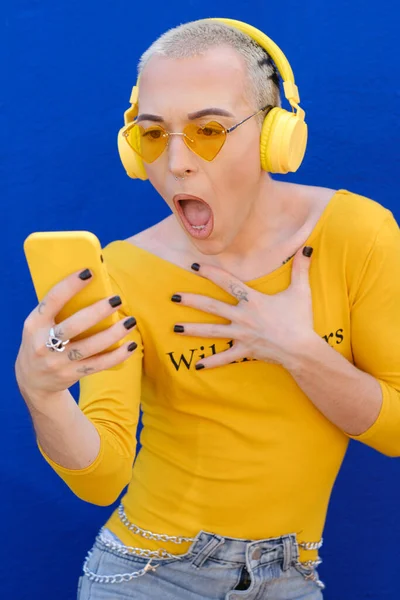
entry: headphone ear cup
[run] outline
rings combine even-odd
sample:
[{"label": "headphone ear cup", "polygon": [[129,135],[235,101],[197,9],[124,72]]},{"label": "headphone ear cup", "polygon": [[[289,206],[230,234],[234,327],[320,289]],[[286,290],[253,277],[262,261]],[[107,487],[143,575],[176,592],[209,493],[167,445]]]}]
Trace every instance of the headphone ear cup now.
[{"label": "headphone ear cup", "polygon": [[119,130],[117,139],[119,156],[129,178],[145,180],[148,178],[144,166],[143,161],[134,151],[129,145],[123,134],[125,130],[126,126]]},{"label": "headphone ear cup", "polygon": [[285,174],[289,172],[296,172],[300,166],[304,157],[307,144],[308,130],[306,123],[295,114],[278,107],[276,107],[269,112],[263,123],[260,139],[260,147],[261,165],[264,170],[273,173]]},{"label": "headphone ear cup", "polygon": [[276,107],[269,111],[263,122],[261,131],[260,140],[260,150],[261,166],[263,170],[270,172],[275,172],[271,170],[271,161],[269,157],[270,149],[270,139],[272,127],[279,110],[280,108]]}]

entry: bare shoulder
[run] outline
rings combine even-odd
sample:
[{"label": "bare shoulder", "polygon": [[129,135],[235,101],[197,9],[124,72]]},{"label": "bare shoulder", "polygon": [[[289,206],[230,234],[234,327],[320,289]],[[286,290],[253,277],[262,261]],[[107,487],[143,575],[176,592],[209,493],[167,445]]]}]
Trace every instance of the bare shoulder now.
[{"label": "bare shoulder", "polygon": [[167,244],[168,234],[168,230],[171,229],[169,221],[170,217],[167,218],[148,228],[131,236],[125,240],[133,245],[148,251],[156,253],[164,248]]},{"label": "bare shoulder", "polygon": [[293,210],[298,212],[298,235],[304,235],[308,236],[317,223],[324,212],[331,199],[335,196],[338,190],[330,188],[292,183],[282,182],[285,195],[289,197],[293,206]]},{"label": "bare shoulder", "polygon": [[315,214],[322,213],[332,198],[336,194],[338,190],[330,188],[317,186],[304,186],[304,192],[310,200],[310,206],[311,212]]}]

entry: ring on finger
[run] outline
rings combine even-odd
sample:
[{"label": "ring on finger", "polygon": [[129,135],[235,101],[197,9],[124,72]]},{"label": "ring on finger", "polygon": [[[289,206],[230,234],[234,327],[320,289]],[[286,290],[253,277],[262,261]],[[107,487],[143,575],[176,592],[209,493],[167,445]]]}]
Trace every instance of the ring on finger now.
[{"label": "ring on finger", "polygon": [[65,341],[62,340],[55,335],[54,327],[51,327],[50,331],[49,332],[49,338],[47,342],[46,343],[46,347],[51,351],[63,352],[65,350],[65,346],[69,343],[69,339]]}]

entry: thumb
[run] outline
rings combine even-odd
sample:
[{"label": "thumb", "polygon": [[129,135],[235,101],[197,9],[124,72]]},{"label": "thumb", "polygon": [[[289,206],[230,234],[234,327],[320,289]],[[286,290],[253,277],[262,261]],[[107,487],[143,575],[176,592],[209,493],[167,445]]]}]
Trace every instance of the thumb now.
[{"label": "thumb", "polygon": [[313,248],[309,246],[304,246],[306,247],[300,249],[296,254],[293,263],[291,284],[296,286],[305,287],[309,288],[309,271],[311,260],[311,256],[313,252]]}]

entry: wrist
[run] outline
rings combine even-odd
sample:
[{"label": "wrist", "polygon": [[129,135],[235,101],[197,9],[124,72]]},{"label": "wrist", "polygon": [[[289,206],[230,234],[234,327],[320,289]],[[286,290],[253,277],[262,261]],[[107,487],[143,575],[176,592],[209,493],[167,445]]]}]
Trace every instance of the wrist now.
[{"label": "wrist", "polygon": [[65,402],[66,395],[69,394],[68,390],[57,392],[49,392],[41,390],[34,390],[25,388],[20,385],[20,391],[30,412],[34,411],[34,412],[43,414],[49,412],[50,407],[55,407],[61,402]]},{"label": "wrist", "polygon": [[317,355],[321,348],[321,345],[326,343],[316,332],[312,331],[302,338],[297,340],[290,347],[286,355],[282,366],[293,375],[302,371],[306,362],[309,358]]}]

